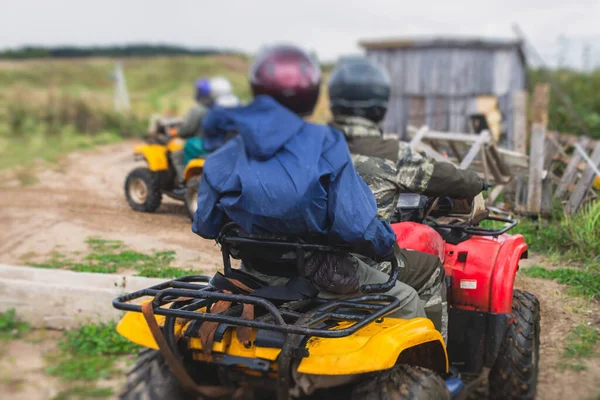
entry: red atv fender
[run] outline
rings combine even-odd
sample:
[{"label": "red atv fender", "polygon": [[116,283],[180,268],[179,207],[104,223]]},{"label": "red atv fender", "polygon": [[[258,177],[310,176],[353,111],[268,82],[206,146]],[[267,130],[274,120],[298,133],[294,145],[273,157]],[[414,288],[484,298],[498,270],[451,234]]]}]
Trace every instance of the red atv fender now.
[{"label": "red atv fender", "polygon": [[503,314],[511,312],[514,282],[520,259],[526,257],[527,245],[522,235],[512,235],[504,234],[497,237],[485,236],[475,236],[455,245],[446,243],[438,232],[429,226],[413,222],[404,222],[391,225],[396,234],[398,243],[401,248],[425,252],[438,256],[443,262],[447,276],[451,278],[451,290],[448,297],[451,306],[461,309]]}]

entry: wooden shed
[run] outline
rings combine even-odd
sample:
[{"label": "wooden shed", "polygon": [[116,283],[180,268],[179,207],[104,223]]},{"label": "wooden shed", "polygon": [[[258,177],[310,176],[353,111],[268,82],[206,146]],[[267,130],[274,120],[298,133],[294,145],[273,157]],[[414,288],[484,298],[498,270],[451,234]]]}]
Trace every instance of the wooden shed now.
[{"label": "wooden shed", "polygon": [[359,45],[366,50],[366,55],[386,69],[390,76],[392,86],[390,106],[384,124],[385,132],[397,133],[406,138],[408,125],[420,126],[425,124],[435,131],[469,132],[469,116],[476,114],[485,114],[494,137],[511,148],[513,129],[513,94],[526,88],[526,61],[521,43],[517,41],[504,40],[451,38],[432,38],[376,40],[361,41]]}]

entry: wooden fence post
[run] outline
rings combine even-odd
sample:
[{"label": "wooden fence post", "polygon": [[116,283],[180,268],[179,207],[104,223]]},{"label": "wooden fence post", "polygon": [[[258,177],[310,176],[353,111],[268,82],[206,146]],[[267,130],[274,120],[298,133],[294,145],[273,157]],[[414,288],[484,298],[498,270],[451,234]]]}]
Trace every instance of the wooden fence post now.
[{"label": "wooden fence post", "polygon": [[515,91],[512,96],[513,104],[513,133],[512,142],[513,150],[517,152],[525,155],[527,148],[527,91],[523,90]]},{"label": "wooden fence post", "polygon": [[600,141],[598,141],[585,169],[570,198],[566,208],[567,214],[574,214],[585,200],[587,193],[596,176],[593,166],[600,169]]},{"label": "wooden fence post", "polygon": [[548,84],[537,84],[534,90],[533,103],[533,121],[532,125],[530,155],[527,210],[529,214],[539,214],[541,210],[542,198],[542,186],[544,162],[545,138],[548,119],[548,108],[550,89]]}]

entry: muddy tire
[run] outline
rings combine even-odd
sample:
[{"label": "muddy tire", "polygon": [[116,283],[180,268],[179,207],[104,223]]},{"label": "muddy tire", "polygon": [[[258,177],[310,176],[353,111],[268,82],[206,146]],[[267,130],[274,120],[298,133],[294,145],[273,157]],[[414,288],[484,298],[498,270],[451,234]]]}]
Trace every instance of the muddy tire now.
[{"label": "muddy tire", "polygon": [[141,352],[137,362],[128,373],[125,386],[119,396],[119,400],[160,400],[164,399],[181,400],[192,400],[197,399],[197,396],[190,394],[183,389],[177,380],[172,374],[168,366],[159,352],[151,349],[146,349]]},{"label": "muddy tire", "polygon": [[156,174],[151,171],[147,168],[137,168],[130,172],[126,179],[124,189],[127,200],[131,208],[136,211],[152,213],[158,209],[161,203],[162,195],[160,188],[159,180]]},{"label": "muddy tire", "polygon": [[527,400],[535,398],[537,386],[540,338],[540,307],[539,302],[533,294],[514,289],[512,310],[513,320],[508,329],[507,334],[496,361],[489,375],[489,387],[490,399],[514,399]]},{"label": "muddy tire", "polygon": [[185,190],[184,199],[185,205],[189,216],[192,221],[197,207],[197,193],[198,189],[201,179],[201,175],[194,176],[194,177],[187,181]]},{"label": "muddy tire", "polygon": [[386,400],[390,399],[401,400],[450,400],[450,395],[441,377],[434,372],[423,368],[405,365],[398,365],[390,369],[371,376],[356,386],[352,393],[352,400]]}]

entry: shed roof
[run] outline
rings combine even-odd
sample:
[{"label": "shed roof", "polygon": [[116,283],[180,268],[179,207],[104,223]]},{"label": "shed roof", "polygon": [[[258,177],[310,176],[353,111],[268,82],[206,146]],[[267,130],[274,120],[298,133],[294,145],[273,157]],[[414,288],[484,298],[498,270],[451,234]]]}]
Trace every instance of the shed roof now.
[{"label": "shed roof", "polygon": [[511,39],[495,39],[476,37],[402,37],[396,38],[365,40],[359,41],[359,45],[366,49],[391,49],[414,48],[470,48],[493,49],[517,48],[522,49],[522,41]]}]

